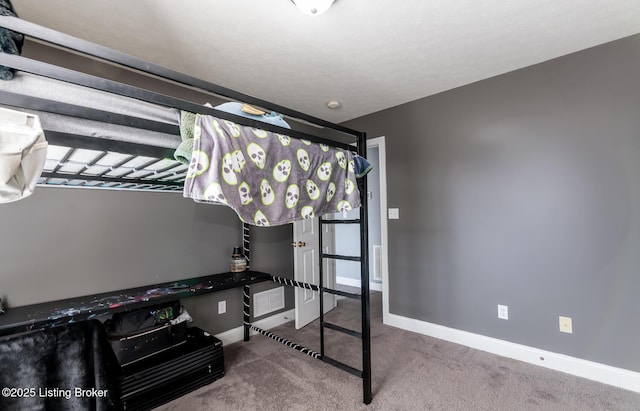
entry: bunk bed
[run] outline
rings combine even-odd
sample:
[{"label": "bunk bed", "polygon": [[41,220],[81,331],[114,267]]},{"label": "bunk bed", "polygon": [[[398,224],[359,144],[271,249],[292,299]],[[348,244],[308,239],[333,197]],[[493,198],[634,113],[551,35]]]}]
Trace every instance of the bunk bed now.
[{"label": "bunk bed", "polygon": [[[14,17],[0,16],[0,27],[76,53],[233,101],[238,101],[331,131],[340,138],[319,137],[306,132],[285,128],[164,94],[53,65],[14,54],[0,53],[0,65],[14,70],[14,79],[0,82],[0,106],[37,114],[40,118],[49,146],[46,163],[37,184],[97,189],[120,189],[182,192],[190,176],[190,166],[174,160],[174,153],[180,142],[180,112],[190,112],[228,122],[236,126],[289,137],[310,144],[314,143],[344,151],[355,151],[359,156],[366,157],[366,134],[237,92]],[[220,289],[212,284],[222,282],[224,287],[243,287],[244,338],[248,340],[252,331],[265,335],[312,357],[342,369],[361,378],[363,382],[363,402],[368,405],[372,401],[371,380],[370,328],[366,178],[359,178],[357,182],[360,204],[360,218],[351,220],[320,219],[320,224],[357,224],[360,228],[360,257],[320,253],[320,284],[309,284],[268,274],[251,272],[242,278],[216,280],[216,275],[191,281],[209,284],[193,293],[180,288],[176,292],[181,298]],[[323,321],[323,298],[319,298],[320,305],[320,352],[316,352],[261,329],[251,323],[251,284],[260,281],[269,281],[360,300],[362,327],[360,331],[349,330]],[[360,262],[362,291],[356,294],[325,288],[322,282],[322,259],[342,259]],[[346,333],[362,340],[362,369],[358,370],[326,355],[324,351],[324,328]],[[54,318],[46,317],[22,323],[5,324],[0,327],[4,332],[33,328],[34,324],[44,327],[89,318],[96,313],[94,309],[60,313]],[[244,253],[250,265],[251,257],[251,224],[257,221],[242,221],[242,237]],[[168,295],[164,294],[131,302],[130,307],[151,303]],[[126,309],[122,304],[101,306],[103,313]],[[170,291],[173,285],[166,284]]]}]

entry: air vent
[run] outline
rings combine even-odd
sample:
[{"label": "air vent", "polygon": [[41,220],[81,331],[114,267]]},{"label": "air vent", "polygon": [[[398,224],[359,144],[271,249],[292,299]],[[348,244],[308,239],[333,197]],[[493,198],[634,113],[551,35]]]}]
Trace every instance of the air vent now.
[{"label": "air vent", "polygon": [[258,317],[285,308],[284,293],[284,287],[280,287],[253,294],[253,305],[254,311],[253,313],[254,317]]}]

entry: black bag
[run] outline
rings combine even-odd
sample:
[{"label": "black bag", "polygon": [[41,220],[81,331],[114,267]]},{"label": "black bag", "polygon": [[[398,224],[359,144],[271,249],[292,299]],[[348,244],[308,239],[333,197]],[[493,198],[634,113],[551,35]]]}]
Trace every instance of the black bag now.
[{"label": "black bag", "polygon": [[143,308],[127,312],[117,313],[113,314],[111,319],[105,322],[105,326],[109,334],[125,334],[139,331],[163,325],[179,316],[181,308],[179,300],[162,304]]}]

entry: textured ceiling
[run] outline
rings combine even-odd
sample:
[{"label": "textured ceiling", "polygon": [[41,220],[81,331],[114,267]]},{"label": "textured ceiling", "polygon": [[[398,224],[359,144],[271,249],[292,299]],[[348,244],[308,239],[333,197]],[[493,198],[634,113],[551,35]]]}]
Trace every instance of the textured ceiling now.
[{"label": "textured ceiling", "polygon": [[[12,0],[22,18],[287,107],[335,122],[344,121],[640,32],[640,0],[338,0],[328,12],[320,16],[310,16],[299,12],[290,0]],[[330,100],[340,100],[342,108],[330,111],[325,104]]]}]

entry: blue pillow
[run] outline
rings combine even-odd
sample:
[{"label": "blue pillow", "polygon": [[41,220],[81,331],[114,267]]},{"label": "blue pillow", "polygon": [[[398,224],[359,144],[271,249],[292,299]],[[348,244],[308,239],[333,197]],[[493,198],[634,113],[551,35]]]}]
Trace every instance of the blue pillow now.
[{"label": "blue pillow", "polygon": [[216,109],[240,116],[246,117],[274,125],[290,129],[291,128],[287,122],[283,119],[282,115],[274,112],[263,114],[265,115],[256,115],[248,113],[242,110],[243,103],[237,102],[228,102],[219,105],[214,108]]}]

